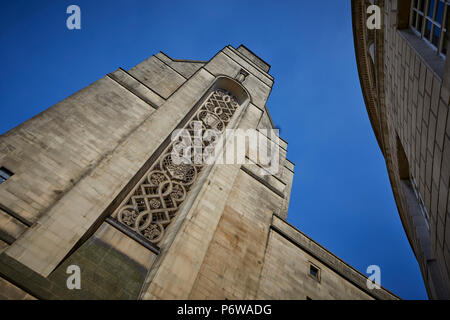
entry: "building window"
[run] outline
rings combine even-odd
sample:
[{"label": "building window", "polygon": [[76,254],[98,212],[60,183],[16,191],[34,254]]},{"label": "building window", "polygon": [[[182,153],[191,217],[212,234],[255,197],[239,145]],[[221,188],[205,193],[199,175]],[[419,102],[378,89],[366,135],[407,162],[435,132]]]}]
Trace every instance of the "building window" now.
[{"label": "building window", "polygon": [[0,184],[4,182],[10,178],[14,173],[7,169],[3,167],[0,167]]},{"label": "building window", "polygon": [[427,227],[429,230],[429,223],[430,217],[427,209],[425,205],[422,197],[418,190],[417,184],[415,178],[411,176],[411,184],[415,194],[418,201],[419,206],[422,214],[424,218]]},{"label": "building window", "polygon": [[410,14],[410,26],[414,33],[423,39],[439,54],[445,57],[447,53],[448,31],[447,33],[448,25],[448,18],[450,15],[449,11],[450,0],[413,0],[412,2]]},{"label": "building window", "polygon": [[312,264],[310,264],[309,275],[318,281],[320,281],[320,269],[316,266]]},{"label": "building window", "polygon": [[410,195],[409,200],[411,202],[417,199],[418,211],[416,204],[410,209],[416,208],[414,211],[423,216],[425,224],[429,230],[429,221],[430,219],[428,211],[425,205],[422,197],[420,193],[415,179],[411,173],[409,169],[409,163],[407,157],[400,139],[398,135],[396,140],[397,147],[397,161],[399,173],[400,180],[402,184],[405,196]]},{"label": "building window", "polygon": [[[164,235],[166,227],[170,224],[204,166],[203,164],[195,164],[193,159],[192,163],[178,163],[172,160],[172,154],[175,142],[172,141],[154,162],[141,180],[128,195],[119,207],[107,221],[127,232],[137,233],[138,237],[144,237],[144,240],[156,245],[160,242]],[[194,126],[199,125],[205,129],[214,129],[222,133],[231,120],[239,105],[237,98],[227,91],[221,89],[217,89],[210,93],[203,105],[195,113],[184,127],[183,137],[194,140]],[[202,155],[206,156],[211,150],[214,141],[203,143]]]}]

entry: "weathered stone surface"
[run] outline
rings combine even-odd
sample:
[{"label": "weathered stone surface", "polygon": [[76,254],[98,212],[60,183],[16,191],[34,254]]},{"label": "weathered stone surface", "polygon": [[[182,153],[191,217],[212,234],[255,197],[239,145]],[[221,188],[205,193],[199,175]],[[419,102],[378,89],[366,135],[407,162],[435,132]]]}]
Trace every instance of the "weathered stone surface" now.
[{"label": "weathered stone surface", "polygon": [[[373,298],[337,273],[292,243],[275,231],[271,230],[269,234],[269,240],[262,273],[260,286],[257,299],[307,299],[307,297],[314,300],[321,299],[363,299],[368,300]],[[309,264],[312,263],[320,268],[320,282],[309,275]]]},{"label": "weathered stone surface", "polygon": [[155,56],[158,58],[162,61],[164,62],[175,70],[182,75],[187,79],[189,78],[203,66],[207,62],[201,61],[179,60],[171,58],[162,52],[160,52]]},{"label": "weathered stone surface", "polygon": [[0,300],[34,300],[37,298],[35,298],[6,280],[0,277]]},{"label": "weathered stone surface", "polygon": [[131,75],[156,92],[163,98],[166,99],[182,85],[186,79],[186,78],[168,65],[156,57],[153,56],[132,68],[128,71]]},{"label": "weathered stone surface", "polygon": [[[239,51],[228,46],[207,62],[175,60],[160,52],[128,71],[117,70],[4,135],[0,139],[0,164],[12,170],[15,174],[0,186],[0,274],[14,281],[14,286],[0,279],[0,288],[5,286],[6,298],[17,299],[32,296],[41,299],[252,299],[260,298],[287,299],[303,299],[307,296],[318,299],[393,299],[397,298],[383,289],[374,294],[360,284],[366,278],[316,244],[303,249],[298,245],[305,236],[285,222],[295,167],[286,157],[287,142],[277,140],[275,146],[280,151],[279,172],[272,175],[263,175],[259,164],[217,164],[203,168],[167,226],[162,240],[155,245],[142,242],[133,229],[114,224],[109,218],[123,201],[128,201],[135,191],[147,192],[142,182],[155,161],[170,143],[170,136],[175,129],[184,127],[214,89],[224,89],[235,95],[238,106],[227,124],[227,129],[265,129],[274,127],[265,106],[274,80],[268,73],[268,65],[242,46]],[[69,290],[66,285],[67,269],[72,264],[81,268],[81,290]],[[321,268],[322,282],[307,284],[309,260]],[[257,162],[248,146],[245,152],[250,160]],[[234,79],[243,69],[248,75]],[[269,144],[269,138],[262,136],[262,144]],[[139,210],[138,203],[128,211]],[[338,261],[336,268],[329,261]]]}]

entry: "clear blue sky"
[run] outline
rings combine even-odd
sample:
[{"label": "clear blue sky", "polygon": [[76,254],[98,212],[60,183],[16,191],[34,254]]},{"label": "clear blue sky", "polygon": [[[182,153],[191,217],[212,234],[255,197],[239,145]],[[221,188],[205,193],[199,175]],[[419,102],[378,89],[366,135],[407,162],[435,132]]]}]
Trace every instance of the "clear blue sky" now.
[{"label": "clear blue sky", "polygon": [[[101,1],[97,0],[47,1],[14,0],[2,3],[0,26],[0,134],[5,132],[119,67],[128,69],[159,51],[180,59],[208,60],[226,45],[244,44],[272,66],[270,73],[275,77],[275,84],[267,104],[276,125],[281,127],[281,135],[288,143],[288,158],[296,164],[288,221],[363,273],[370,264],[380,265],[382,285],[406,299],[425,299],[426,295],[419,269],[398,217],[384,161],[370,125],[362,97],[355,61],[352,35],[350,1],[344,0],[312,1],[197,1]],[[66,7],[74,3],[81,7],[81,30],[70,31],[66,27]]]}]

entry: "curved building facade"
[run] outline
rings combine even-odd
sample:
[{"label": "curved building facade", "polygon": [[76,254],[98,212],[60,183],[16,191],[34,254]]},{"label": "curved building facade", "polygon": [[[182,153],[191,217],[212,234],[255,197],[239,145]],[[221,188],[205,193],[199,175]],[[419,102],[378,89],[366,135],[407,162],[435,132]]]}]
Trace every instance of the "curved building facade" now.
[{"label": "curved building facade", "polygon": [[385,159],[390,181],[400,217],[411,246],[419,264],[428,294],[431,299],[450,299],[450,215],[449,211],[450,151],[450,117],[449,108],[450,86],[450,62],[447,58],[449,34],[450,0],[381,0],[376,1],[352,0],[352,14],[355,51],[357,64],[364,100],[374,133]]}]

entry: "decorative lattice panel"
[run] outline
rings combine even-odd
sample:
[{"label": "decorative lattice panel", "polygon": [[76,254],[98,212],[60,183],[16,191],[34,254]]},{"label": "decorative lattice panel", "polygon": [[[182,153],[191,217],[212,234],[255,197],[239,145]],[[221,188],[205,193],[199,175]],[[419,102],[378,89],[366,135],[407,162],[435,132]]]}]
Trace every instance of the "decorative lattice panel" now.
[{"label": "decorative lattice panel", "polygon": [[[171,142],[161,154],[141,180],[134,188],[111,217],[121,225],[141,235],[153,244],[157,244],[163,237],[166,228],[177,213],[178,209],[185,199],[191,187],[196,180],[204,165],[201,161],[193,161],[194,153],[192,153],[192,160],[187,163],[176,164],[172,160],[172,151],[176,142]],[[201,123],[202,130],[213,129],[223,132],[228,124],[239,105],[235,97],[225,90],[218,89],[212,92],[206,100],[184,127],[193,141],[194,137],[194,127]],[[206,153],[212,147],[208,142],[202,141],[202,152]]]}]

